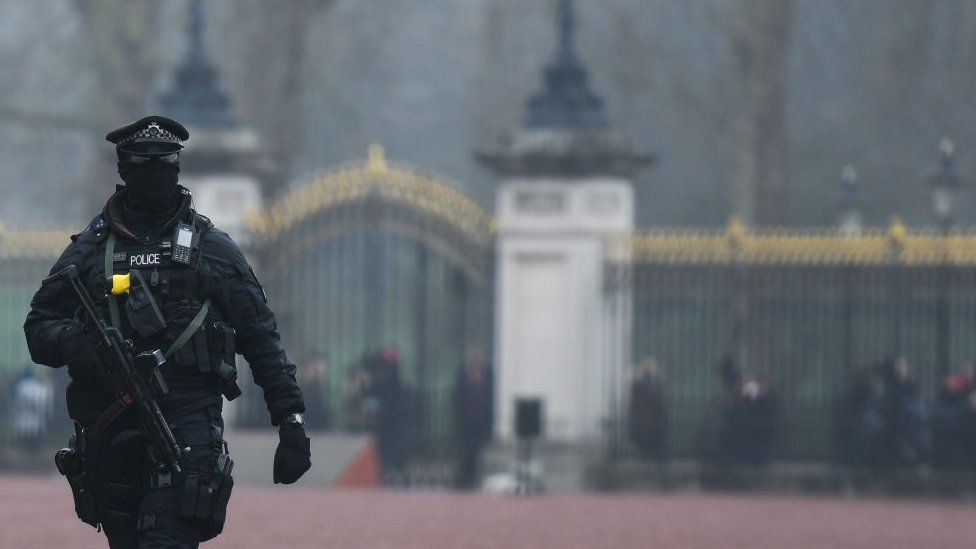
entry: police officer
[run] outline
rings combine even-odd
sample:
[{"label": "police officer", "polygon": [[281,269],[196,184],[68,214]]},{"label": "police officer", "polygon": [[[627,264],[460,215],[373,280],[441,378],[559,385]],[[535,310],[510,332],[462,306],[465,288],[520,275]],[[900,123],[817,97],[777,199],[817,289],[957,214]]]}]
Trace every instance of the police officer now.
[{"label": "police officer", "polygon": [[[116,145],[119,174],[123,182],[84,231],[75,235],[52,269],[52,274],[73,263],[105,317],[133,342],[133,353],[155,349],[164,350],[167,360],[160,370],[170,390],[156,399],[181,447],[190,449],[182,458],[182,472],[170,476],[152,466],[132,407],[119,411],[102,350],[92,342],[89,327],[78,312],[80,303],[67,281],[45,285],[34,295],[24,328],[33,361],[52,367],[67,366],[71,380],[66,397],[69,414],[75,423],[82,473],[70,478],[79,518],[104,530],[111,547],[193,547],[221,532],[233,480],[230,474],[232,464],[223,441],[222,396],[237,397],[235,353],[243,354],[263,392],[272,423],[278,426],[280,442],[275,454],[273,475],[275,483],[294,483],[310,466],[309,440],[305,435],[302,416],[305,406],[295,377],[296,368],[284,352],[265,293],[238,247],[228,236],[192,208],[190,192],[178,184],[181,151],[190,134],[181,124],[160,116],[150,116],[108,133],[105,139]],[[160,315],[148,315],[132,298],[109,291],[112,276],[138,270]]]}]

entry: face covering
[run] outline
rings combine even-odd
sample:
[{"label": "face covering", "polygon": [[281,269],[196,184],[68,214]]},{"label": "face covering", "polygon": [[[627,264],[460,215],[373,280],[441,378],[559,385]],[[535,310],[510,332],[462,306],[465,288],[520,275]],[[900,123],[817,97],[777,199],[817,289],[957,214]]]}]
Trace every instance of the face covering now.
[{"label": "face covering", "polygon": [[152,160],[138,164],[123,162],[118,162],[118,171],[128,190],[125,198],[135,209],[149,213],[167,209],[173,202],[177,193],[177,185],[179,174],[179,165]]}]

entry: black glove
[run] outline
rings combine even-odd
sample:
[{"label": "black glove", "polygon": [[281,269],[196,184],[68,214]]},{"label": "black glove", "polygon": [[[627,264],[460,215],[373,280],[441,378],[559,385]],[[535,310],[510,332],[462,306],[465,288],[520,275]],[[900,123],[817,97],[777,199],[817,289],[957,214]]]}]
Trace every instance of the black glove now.
[{"label": "black glove", "polygon": [[71,322],[60,333],[59,343],[72,380],[94,377],[101,369],[101,356],[95,345],[82,331],[76,322]]},{"label": "black glove", "polygon": [[279,444],[276,451],[274,461],[274,483],[291,484],[298,480],[311,466],[310,457],[310,440],[305,434],[303,427],[290,423],[281,425],[279,432]]}]

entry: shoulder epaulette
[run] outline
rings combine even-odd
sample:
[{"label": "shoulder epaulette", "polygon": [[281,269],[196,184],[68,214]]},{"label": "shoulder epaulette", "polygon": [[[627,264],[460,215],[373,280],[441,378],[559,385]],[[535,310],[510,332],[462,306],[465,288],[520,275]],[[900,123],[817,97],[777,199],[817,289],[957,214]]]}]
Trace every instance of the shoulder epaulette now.
[{"label": "shoulder epaulette", "polygon": [[195,222],[196,226],[199,231],[204,232],[214,227],[214,223],[212,222],[210,218],[196,211]]},{"label": "shoulder epaulette", "polygon": [[102,214],[98,214],[90,223],[89,228],[94,231],[100,230],[107,227],[107,223],[104,218]]},{"label": "shoulder epaulette", "polygon": [[89,232],[96,234],[96,237],[101,236],[101,233],[109,226],[101,213],[94,217],[87,227],[81,232],[71,235],[71,240],[75,241],[82,235]]}]

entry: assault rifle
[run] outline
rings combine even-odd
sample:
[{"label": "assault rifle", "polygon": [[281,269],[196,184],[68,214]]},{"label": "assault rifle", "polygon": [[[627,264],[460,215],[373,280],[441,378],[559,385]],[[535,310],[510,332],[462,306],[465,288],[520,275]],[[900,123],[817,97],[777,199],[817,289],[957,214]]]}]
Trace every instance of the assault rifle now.
[{"label": "assault rifle", "polygon": [[176,440],[155,399],[155,394],[165,394],[168,390],[158,369],[166,361],[160,350],[141,352],[136,357],[132,357],[132,341],[124,339],[118,329],[107,324],[95,306],[91,296],[80,279],[76,265],[72,264],[43,281],[42,286],[64,279],[68,281],[77,295],[88,318],[94,326],[98,339],[98,345],[106,351],[110,359],[106,370],[117,382],[118,399],[94,424],[92,431],[99,434],[113,419],[130,406],[135,406],[138,413],[140,430],[145,440],[150,457],[159,470],[174,473],[180,472],[180,460],[183,453]]}]

